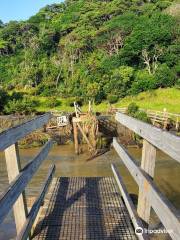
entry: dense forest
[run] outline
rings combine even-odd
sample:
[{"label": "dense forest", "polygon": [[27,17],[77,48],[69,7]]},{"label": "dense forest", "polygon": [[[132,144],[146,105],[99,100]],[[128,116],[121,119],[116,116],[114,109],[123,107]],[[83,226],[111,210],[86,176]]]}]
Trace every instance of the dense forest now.
[{"label": "dense forest", "polygon": [[34,101],[30,101],[31,96],[40,96],[68,98],[75,98],[82,102],[92,98],[97,104],[104,100],[108,100],[111,104],[128,95],[132,95],[152,89],[180,86],[180,61],[179,56],[180,50],[179,25],[180,21],[176,12],[176,1],[169,0],[67,0],[64,3],[49,5],[40,10],[37,14],[26,21],[10,21],[7,25],[0,21],[0,112],[9,113],[14,109],[26,107],[30,109],[32,104],[38,104]]}]

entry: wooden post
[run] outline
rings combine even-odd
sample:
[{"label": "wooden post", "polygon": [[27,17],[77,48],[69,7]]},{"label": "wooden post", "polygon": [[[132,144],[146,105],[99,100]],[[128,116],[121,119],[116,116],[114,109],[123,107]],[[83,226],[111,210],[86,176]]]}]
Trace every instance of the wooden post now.
[{"label": "wooden post", "polygon": [[[16,143],[12,145],[5,150],[5,155],[7,168],[9,183],[11,183],[16,177],[19,173],[21,169],[20,160],[19,154],[18,143]],[[27,213],[28,213],[26,201],[25,196],[25,192],[23,192],[19,197],[13,207],[15,220],[17,233],[18,235],[26,220]]]},{"label": "wooden post", "polygon": [[[137,211],[142,220],[144,220],[144,222],[148,224],[149,223],[151,206],[149,197],[149,193],[150,189],[149,185],[146,180],[144,180],[139,187],[139,191],[138,204]],[[156,155],[156,149],[154,146],[144,139],[143,142],[142,159],[141,164],[141,168],[153,178],[154,176],[155,163]]]},{"label": "wooden post", "polygon": [[91,150],[95,150],[94,149],[86,135],[81,127],[79,123],[77,123],[77,125],[79,129],[82,134],[88,145]]},{"label": "wooden post", "polygon": [[46,133],[47,131],[47,124],[44,124],[43,127],[43,132]]},{"label": "wooden post", "polygon": [[152,124],[155,125],[156,122],[157,112],[156,112],[153,118]]},{"label": "wooden post", "polygon": [[164,108],[163,111],[163,116],[164,120],[163,129],[166,129],[167,128],[168,120],[168,114],[166,108]]},{"label": "wooden post", "polygon": [[78,136],[78,132],[77,123],[75,122],[73,122],[73,127],[74,137],[75,151],[76,154],[79,154],[79,149]]},{"label": "wooden post", "polygon": [[178,132],[179,128],[179,118],[177,116],[176,121],[176,126],[175,127]]},{"label": "wooden post", "polygon": [[89,105],[88,112],[91,113],[92,112],[91,101],[89,101]]}]

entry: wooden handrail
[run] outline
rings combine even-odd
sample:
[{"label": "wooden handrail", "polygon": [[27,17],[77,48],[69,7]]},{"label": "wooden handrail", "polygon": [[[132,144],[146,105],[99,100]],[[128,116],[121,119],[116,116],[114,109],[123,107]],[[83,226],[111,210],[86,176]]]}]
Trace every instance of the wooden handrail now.
[{"label": "wooden handrail", "polygon": [[115,117],[118,122],[125,126],[139,135],[145,139],[153,145],[166,153],[177,161],[180,162],[180,137],[171,134],[156,127],[133,118],[122,113],[117,112]]},{"label": "wooden handrail", "polygon": [[42,149],[38,155],[28,164],[24,167],[20,173],[9,186],[5,192],[0,196],[0,222],[1,224],[5,217],[11,209],[13,205],[16,201],[19,196],[23,191],[29,182],[32,178],[33,175],[35,174],[42,162],[47,156],[52,146],[52,142],[50,139]]},{"label": "wooden handrail", "polygon": [[153,182],[154,172],[155,168],[156,152],[156,148],[161,150],[170,156],[177,161],[180,162],[180,137],[171,134],[163,130],[148,124],[126,115],[122,113],[117,112],[115,117],[117,121],[137,134],[143,138],[143,145],[142,154],[141,167],[139,167],[124,148],[123,148],[115,139],[113,143],[114,147],[131,174],[133,176],[139,187],[138,203],[137,208],[137,213],[143,220],[147,225],[149,224],[151,208],[153,208],[159,218],[167,230],[170,230],[169,235],[175,240],[180,239],[180,229],[179,214],[175,208],[168,200],[158,189]]},{"label": "wooden handrail", "polygon": [[179,215],[177,210],[176,209],[170,202],[159,190],[154,183],[152,179],[145,171],[140,168],[136,162],[129,154],[126,149],[117,142],[117,138],[113,140],[113,145],[116,151],[120,157],[138,185],[141,188],[145,186],[144,192],[148,195],[150,203],[152,207],[161,221],[165,227],[167,229],[172,231],[169,233],[171,237],[175,240],[179,239],[180,235],[180,228]]},{"label": "wooden handrail", "polygon": [[[135,229],[139,227],[143,229],[143,224],[137,213],[134,205],[131,198],[130,197],[123,181],[122,178],[118,172],[117,169],[114,164],[111,164],[111,166],[115,179],[120,190],[124,201],[128,210],[131,220],[132,221],[135,228]],[[142,235],[138,235],[138,239],[141,240],[148,240],[149,238],[147,234],[143,232]]]},{"label": "wooden handrail", "polygon": [[22,124],[20,124],[16,126],[6,130],[1,133],[0,134],[0,151],[2,151],[4,150],[15,143],[19,140],[27,135],[33,131],[41,127],[48,122],[48,121],[51,117],[51,115],[50,113],[46,113],[46,114],[39,116],[33,119]]},{"label": "wooden handrail", "polygon": [[[173,113],[165,111],[159,111],[155,110],[147,109],[140,108],[140,110],[141,110],[154,115],[157,114],[162,115],[166,113],[168,115],[166,116],[180,117],[180,114],[176,113]],[[126,112],[128,108],[127,107],[123,107],[121,108],[112,108],[112,110],[114,110],[124,113],[122,112]]]},{"label": "wooden handrail", "polygon": [[[8,174],[9,184],[8,188],[0,195],[0,223],[2,222],[8,213],[11,209],[13,207],[14,214],[17,234],[19,234],[22,230],[23,225],[27,222],[28,212],[25,194],[25,188],[32,178],[40,166],[43,161],[47,156],[52,146],[52,141],[50,140],[48,141],[37,156],[29,163],[22,169],[21,167],[20,156],[19,152],[18,141],[33,131],[47,124],[52,115],[49,113],[37,117],[31,120],[6,130],[0,133],[0,151],[5,151],[5,155],[7,170]],[[42,197],[45,197],[43,192],[38,202],[39,203],[42,201]],[[51,173],[49,176],[51,181]],[[37,212],[35,212],[33,216],[34,217]],[[37,205],[35,209],[39,208]],[[46,190],[47,184],[44,189]]]},{"label": "wooden handrail", "polygon": [[[155,123],[159,123],[163,124],[163,129],[166,129],[168,125],[168,121],[169,123],[171,120],[174,125],[176,130],[179,131],[180,121],[180,114],[171,113],[166,111],[166,109],[163,111],[158,111],[147,109],[140,108],[140,110],[146,112],[148,116],[151,120],[153,125],[157,124]],[[127,107],[123,107],[125,108],[111,108],[110,111],[116,112],[127,113]]]},{"label": "wooden handrail", "polygon": [[39,196],[33,205],[29,213],[26,221],[21,231],[17,237],[16,236],[16,240],[27,240],[28,236],[30,233],[34,222],[41,206],[44,199],[46,193],[50,184],[55,171],[55,165],[52,165],[50,168],[50,169],[44,184],[40,192]]},{"label": "wooden handrail", "polygon": [[[148,109],[148,111],[147,109],[146,112],[154,114],[155,113],[157,113],[163,115],[165,113],[166,113],[168,117],[169,115],[175,117],[180,117],[180,114],[167,112],[163,111],[157,111]],[[143,110],[146,111],[144,109],[141,110]]]}]

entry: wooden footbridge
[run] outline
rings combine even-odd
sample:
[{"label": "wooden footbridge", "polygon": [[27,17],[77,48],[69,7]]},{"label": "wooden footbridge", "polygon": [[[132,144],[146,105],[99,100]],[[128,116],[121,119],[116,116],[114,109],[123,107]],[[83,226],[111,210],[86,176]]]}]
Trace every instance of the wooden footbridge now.
[{"label": "wooden footbridge", "polygon": [[157,148],[163,151],[180,163],[180,138],[153,126],[139,121],[121,113],[116,113],[116,121],[122,124],[136,133],[144,139],[143,144],[141,166],[132,158],[124,147],[119,144],[115,137],[112,144],[139,187],[138,204],[136,208],[115,165],[111,166],[114,177],[96,178],[86,178],[76,177],[68,178],[59,176],[54,179],[55,165],[50,166],[46,180],[40,192],[31,209],[27,209],[25,192],[25,188],[39,168],[52,146],[52,140],[48,141],[36,157],[23,168],[21,168],[18,147],[18,141],[35,130],[42,127],[49,121],[52,115],[48,113],[43,115],[5,131],[0,134],[0,151],[5,151],[5,155],[9,181],[9,185],[0,196],[0,223],[2,223],[9,211],[13,208],[17,232],[17,240],[24,239],[73,240],[80,240],[85,239],[90,240],[150,239],[147,230],[150,218],[150,211],[153,209],[171,238],[175,240],[180,239],[180,227],[178,211],[175,208],[156,186],[153,180],[155,166],[156,152]]}]

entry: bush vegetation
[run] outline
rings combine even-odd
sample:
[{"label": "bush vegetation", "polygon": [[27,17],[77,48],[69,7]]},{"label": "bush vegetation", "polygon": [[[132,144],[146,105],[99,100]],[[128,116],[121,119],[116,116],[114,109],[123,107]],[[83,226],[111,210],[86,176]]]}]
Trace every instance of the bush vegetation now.
[{"label": "bush vegetation", "polygon": [[50,108],[48,109],[54,108],[60,106],[61,106],[61,101],[59,100],[55,97],[51,97],[47,99],[45,103],[45,107]]},{"label": "bush vegetation", "polygon": [[[110,1],[104,0],[85,1],[79,0],[75,1],[67,0],[59,4],[48,5],[42,9],[35,15],[26,21],[11,21],[7,24],[0,23],[0,113],[6,108],[6,112],[14,112],[16,107],[20,111],[24,105],[28,111],[33,111],[27,106],[30,105],[24,96],[13,96],[8,105],[7,102],[8,95],[1,89],[7,89],[10,95],[12,91],[21,92],[29,91],[33,97],[43,97],[70,98],[67,102],[67,106],[72,106],[72,98],[81,99],[80,104],[88,102],[89,98],[97,104],[107,100],[112,103],[127,96],[134,95],[144,91],[156,89],[176,86],[180,85],[179,77],[180,71],[179,53],[180,49],[179,39],[179,19],[177,15],[172,16],[168,10],[175,1],[171,0],[158,0],[148,1],[142,0],[134,1],[114,0]],[[46,102],[48,106],[52,107],[51,103]]]},{"label": "bush vegetation", "polygon": [[4,114],[30,114],[34,112],[36,112],[36,108],[38,105],[38,101],[27,96],[20,92],[17,92],[13,91],[12,94],[8,94],[8,92],[4,90],[0,89],[0,112]]},{"label": "bush vegetation", "polygon": [[4,107],[7,103],[8,101],[8,97],[9,97],[7,92],[4,90],[0,88],[0,113],[2,113],[4,109]]},{"label": "bush vegetation", "polygon": [[35,110],[35,109],[37,105],[37,102],[28,98],[23,98],[22,100],[18,100],[12,99],[14,100],[9,100],[7,104],[4,107],[4,113],[9,114],[26,114],[24,115],[30,114],[36,111]]},{"label": "bush vegetation", "polygon": [[110,104],[116,103],[118,101],[119,97],[116,95],[109,94],[107,97],[107,101],[108,100]]},{"label": "bush vegetation", "polygon": [[131,116],[134,116],[136,112],[140,111],[139,110],[139,106],[135,103],[133,102],[129,104],[127,110],[127,114]]},{"label": "bush vegetation", "polygon": [[128,115],[133,117],[137,119],[145,122],[150,123],[151,121],[146,112],[142,110],[140,110],[138,105],[135,103],[133,102],[129,104],[127,110]]}]

